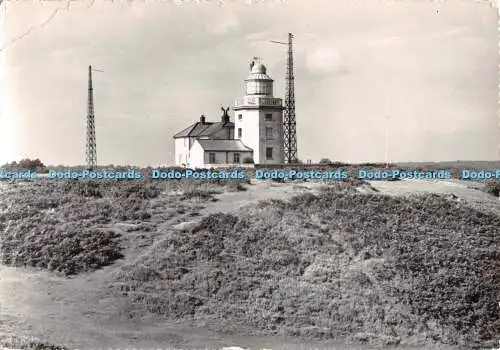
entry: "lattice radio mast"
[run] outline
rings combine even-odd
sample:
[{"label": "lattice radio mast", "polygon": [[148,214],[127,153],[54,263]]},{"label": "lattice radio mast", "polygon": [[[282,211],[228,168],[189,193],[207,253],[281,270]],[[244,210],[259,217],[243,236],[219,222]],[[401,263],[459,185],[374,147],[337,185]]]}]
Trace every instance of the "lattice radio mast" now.
[{"label": "lattice radio mast", "polygon": [[[88,71],[88,94],[87,117],[86,142],[86,161],[88,169],[90,170],[94,169],[97,165],[96,139],[95,126],[95,121],[94,108],[93,97],[92,74],[93,68],[89,64]],[[93,69],[97,71],[102,72],[102,71]]]},{"label": "lattice radio mast", "polygon": [[290,164],[298,163],[297,152],[297,137],[296,128],[295,105],[294,83],[293,60],[293,46],[292,41],[293,37],[293,33],[288,33],[288,43],[271,40],[271,42],[288,46],[288,51],[286,67],[286,85],[284,119],[283,121],[284,125],[284,145],[285,163]]}]

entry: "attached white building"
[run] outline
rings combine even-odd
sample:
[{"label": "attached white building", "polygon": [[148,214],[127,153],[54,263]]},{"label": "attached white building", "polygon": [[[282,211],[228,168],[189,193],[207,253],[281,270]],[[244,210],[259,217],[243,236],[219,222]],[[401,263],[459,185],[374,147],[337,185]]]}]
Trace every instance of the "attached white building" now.
[{"label": "attached white building", "polygon": [[254,61],[250,65],[250,73],[246,81],[246,92],[244,97],[236,100],[233,109],[235,113],[235,123],[230,122],[229,107],[223,110],[223,115],[220,122],[207,122],[205,116],[201,116],[200,120],[175,135],[175,165],[193,168],[202,168],[228,166],[241,166],[252,162],[256,164],[284,164],[283,110],[282,99],[273,97],[273,80],[267,75],[265,66]]}]

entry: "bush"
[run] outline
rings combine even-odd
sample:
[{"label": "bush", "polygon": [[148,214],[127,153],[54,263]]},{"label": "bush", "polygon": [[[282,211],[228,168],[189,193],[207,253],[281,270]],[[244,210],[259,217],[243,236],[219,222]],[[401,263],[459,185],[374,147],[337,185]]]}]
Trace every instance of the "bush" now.
[{"label": "bush", "polygon": [[246,191],[247,189],[243,184],[239,182],[229,181],[228,182],[226,186],[226,190],[229,192],[237,192]]},{"label": "bush", "polygon": [[62,273],[67,276],[94,270],[110,264],[116,260],[123,257],[117,241],[118,235],[109,231],[81,229],[69,226],[58,229],[38,231],[34,228],[25,234],[20,230],[2,237],[1,243],[2,249],[1,262],[6,265],[17,266],[26,266],[42,268]]},{"label": "bush", "polygon": [[22,338],[18,337],[6,337],[5,339],[0,340],[0,346],[10,349],[36,350],[69,350],[68,348],[61,346],[35,340]]},{"label": "bush", "polygon": [[12,266],[30,266],[60,272],[67,275],[94,270],[110,264],[121,258],[120,237],[112,231],[99,229],[102,225],[117,221],[148,221],[151,217],[149,199],[158,196],[160,187],[156,184],[127,181],[116,182],[110,187],[107,182],[79,181],[61,181],[42,180],[23,184],[14,183],[4,189],[0,203],[0,230],[1,262]]},{"label": "bush", "polygon": [[268,334],[306,335],[313,337],[340,337],[358,334],[377,334],[381,340],[393,342],[424,333],[434,340],[451,344],[485,344],[496,336],[499,323],[498,291],[500,287],[500,254],[495,247],[500,218],[482,213],[435,195],[413,196],[407,199],[376,195],[361,195],[348,183],[338,182],[336,187],[326,187],[318,195],[308,194],[297,196],[288,202],[273,200],[263,202],[236,215],[212,214],[190,231],[172,234],[160,242],[134,265],[125,266],[116,283],[134,291],[131,301],[143,305],[147,311],[175,319],[216,320],[221,328],[232,326],[253,326]]},{"label": "bush", "polygon": [[70,180],[63,183],[64,189],[66,192],[74,194],[78,196],[99,198],[103,198],[102,182],[90,181],[74,180]]},{"label": "bush", "polygon": [[44,164],[38,159],[30,160],[32,159],[22,159],[19,163],[15,161],[10,163],[4,164],[1,168],[8,171],[25,171],[30,170],[34,172],[43,172],[46,168]]},{"label": "bush", "polygon": [[500,180],[487,180],[485,184],[485,192],[494,196],[499,197],[500,197]]},{"label": "bush", "polygon": [[194,189],[184,192],[184,193],[181,198],[181,200],[186,200],[195,198],[200,199],[210,199],[214,198],[213,196],[219,192],[204,190],[198,189]]}]

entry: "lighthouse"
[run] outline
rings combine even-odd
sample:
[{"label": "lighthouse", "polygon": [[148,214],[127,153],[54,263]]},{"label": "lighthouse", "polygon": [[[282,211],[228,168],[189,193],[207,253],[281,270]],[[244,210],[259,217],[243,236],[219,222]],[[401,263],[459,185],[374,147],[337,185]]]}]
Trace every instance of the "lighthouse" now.
[{"label": "lighthouse", "polygon": [[282,99],[273,96],[273,80],[268,76],[266,67],[255,58],[250,64],[250,72],[245,82],[245,96],[236,100],[233,108],[234,112],[234,121],[235,127],[234,138],[241,140],[242,143],[253,150],[253,159],[255,164],[284,164],[284,158],[283,104]]},{"label": "lighthouse", "polygon": [[250,65],[250,71],[245,83],[245,96],[236,100],[233,107],[234,113],[234,123],[230,121],[229,108],[221,108],[223,113],[219,122],[209,122],[204,114],[195,122],[183,130],[174,135],[175,153],[175,165],[193,168],[208,168],[246,165],[251,167],[251,163],[265,165],[284,164],[285,158],[283,115],[283,100],[273,96],[273,80],[268,76],[264,65],[255,58]]}]

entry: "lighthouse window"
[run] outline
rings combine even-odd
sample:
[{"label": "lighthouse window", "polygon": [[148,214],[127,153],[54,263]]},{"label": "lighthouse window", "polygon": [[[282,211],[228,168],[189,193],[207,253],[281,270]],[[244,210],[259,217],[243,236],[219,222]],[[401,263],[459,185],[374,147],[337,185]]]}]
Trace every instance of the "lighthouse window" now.
[{"label": "lighthouse window", "polygon": [[239,114],[238,116],[238,120],[242,120],[242,114]]},{"label": "lighthouse window", "polygon": [[272,93],[272,89],[270,84],[268,83],[264,83],[263,88],[263,94],[268,95],[270,95]]},{"label": "lighthouse window", "polygon": [[238,128],[238,138],[241,138],[242,136],[242,128]]},{"label": "lighthouse window", "polygon": [[273,138],[273,129],[270,127],[266,127],[266,139],[268,139],[268,140]]},{"label": "lighthouse window", "polygon": [[272,121],[272,113],[269,113],[265,114],[265,120],[268,121]]},{"label": "lighthouse window", "polygon": [[266,159],[268,160],[272,160],[273,158],[273,148],[271,147],[267,147],[266,150]]},{"label": "lighthouse window", "polygon": [[247,94],[255,94],[257,89],[257,85],[256,82],[248,82],[247,85]]}]

